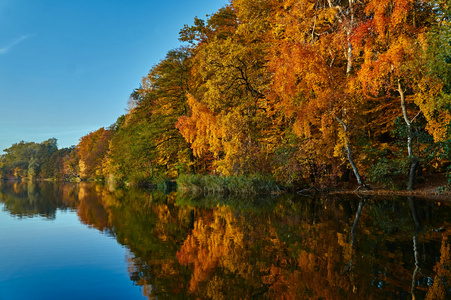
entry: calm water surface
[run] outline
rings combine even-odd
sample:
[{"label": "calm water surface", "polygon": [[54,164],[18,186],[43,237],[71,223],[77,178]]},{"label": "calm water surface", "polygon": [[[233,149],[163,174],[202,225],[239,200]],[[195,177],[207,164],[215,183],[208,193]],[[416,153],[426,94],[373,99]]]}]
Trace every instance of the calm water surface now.
[{"label": "calm water surface", "polygon": [[326,197],[306,198],[290,195],[250,198],[196,197],[135,191],[109,191],[102,187],[88,184],[70,184],[2,182],[0,188],[0,299],[202,299],[451,299],[451,256],[449,236],[451,232],[451,206],[449,202],[409,198],[388,198]]},{"label": "calm water surface", "polygon": [[117,242],[108,230],[98,230],[84,221],[77,213],[77,208],[82,200],[74,194],[64,199],[64,188],[49,184],[41,185],[23,183],[19,184],[2,184],[0,190],[0,300],[15,299],[143,299],[141,292],[129,279],[127,258],[128,250]]}]

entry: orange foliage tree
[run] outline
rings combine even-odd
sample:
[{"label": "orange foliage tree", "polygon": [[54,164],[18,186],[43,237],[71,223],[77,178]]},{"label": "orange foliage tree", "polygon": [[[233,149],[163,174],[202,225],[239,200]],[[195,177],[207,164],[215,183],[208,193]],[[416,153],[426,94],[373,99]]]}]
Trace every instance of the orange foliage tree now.
[{"label": "orange foliage tree", "polygon": [[359,125],[360,113],[356,107],[360,99],[353,83],[355,64],[351,38],[363,15],[363,4],[355,1],[292,1],[288,0],[277,6],[273,14],[271,36],[271,46],[268,52],[268,66],[273,74],[270,96],[276,108],[284,113],[285,117],[293,119],[293,130],[301,140],[299,147],[306,165],[305,169],[314,174],[318,165],[329,165],[337,173],[343,170],[344,161],[347,157],[359,183],[363,183],[351,154],[351,143],[352,129]]},{"label": "orange foliage tree", "polygon": [[108,150],[109,142],[111,135],[111,131],[105,128],[101,128],[81,138],[79,143],[76,148],[77,152],[79,156],[79,164],[80,176],[83,178],[95,178],[103,176],[102,171],[102,162]]},{"label": "orange foliage tree", "polygon": [[[193,26],[186,25],[180,32],[180,40],[190,45],[172,51],[143,78],[142,85],[132,93],[130,112],[118,121],[108,156],[104,163],[104,173],[121,173],[120,179],[127,180],[130,167],[141,177],[153,177],[154,171],[171,178],[183,173],[212,173],[226,175],[270,173],[288,185],[295,185],[306,179],[328,185],[340,177],[346,179],[352,170],[358,184],[365,185],[361,171],[372,173],[383,155],[388,160],[398,159],[400,150],[407,148],[407,154],[397,166],[406,174],[410,166],[408,188],[412,189],[416,171],[420,168],[420,152],[433,142],[446,142],[448,135],[446,124],[450,123],[449,98],[444,91],[449,85],[447,66],[448,50],[439,50],[449,34],[445,1],[402,0],[398,1],[313,0],[234,0],[204,20],[195,17]],[[93,136],[85,137],[78,147],[81,158],[81,172],[95,174],[94,166],[100,154],[87,155],[94,149],[89,141],[99,139]],[[420,142],[420,134],[427,135],[428,142]],[[403,138],[407,147],[396,144]],[[434,27],[438,34],[429,34]]]},{"label": "orange foliage tree", "polygon": [[398,116],[402,116],[406,126],[407,154],[410,160],[409,180],[407,188],[412,190],[415,177],[415,171],[418,165],[418,155],[414,153],[413,142],[413,124],[422,113],[429,124],[428,127],[430,131],[436,138],[442,135],[436,125],[434,95],[438,93],[441,88],[441,84],[427,75],[425,56],[427,47],[425,35],[433,19],[432,8],[428,2],[411,0],[395,1],[383,0],[385,1],[369,1],[364,9],[368,20],[360,25],[354,38],[355,44],[355,52],[360,54],[362,65],[358,73],[359,81],[365,93],[374,96],[384,96],[384,102],[399,103]]}]

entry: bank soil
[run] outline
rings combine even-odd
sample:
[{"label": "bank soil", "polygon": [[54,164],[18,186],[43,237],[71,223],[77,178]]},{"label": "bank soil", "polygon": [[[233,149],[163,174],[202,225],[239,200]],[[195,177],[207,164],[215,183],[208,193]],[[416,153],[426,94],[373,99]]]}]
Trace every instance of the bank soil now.
[{"label": "bank soil", "polygon": [[410,196],[430,198],[435,198],[443,200],[451,200],[451,190],[443,189],[447,186],[448,180],[444,173],[433,173],[425,177],[424,181],[415,185],[413,190],[410,191],[406,190],[394,190],[385,188],[374,184],[370,184],[371,190],[366,190],[362,188],[359,188],[357,184],[350,185],[341,189],[336,190],[331,192],[331,194],[344,194],[355,193],[363,195],[393,195]]}]

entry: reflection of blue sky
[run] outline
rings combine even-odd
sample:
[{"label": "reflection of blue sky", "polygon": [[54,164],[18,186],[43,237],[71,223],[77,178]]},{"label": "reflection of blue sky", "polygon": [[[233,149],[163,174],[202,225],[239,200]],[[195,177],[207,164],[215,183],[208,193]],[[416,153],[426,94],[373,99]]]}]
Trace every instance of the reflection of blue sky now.
[{"label": "reflection of blue sky", "polygon": [[142,295],[138,287],[132,285],[128,275],[126,258],[127,250],[113,239],[79,222],[76,212],[58,210],[55,219],[51,221],[39,217],[19,219],[13,217],[3,210],[3,204],[0,204],[0,266],[0,299],[142,299]]},{"label": "reflection of blue sky", "polygon": [[[0,33],[0,151],[21,140],[39,142],[54,137],[58,139],[61,147],[67,147],[78,142],[79,138],[90,131],[110,125],[125,112],[128,98],[133,89],[138,87],[142,76],[146,75],[150,68],[164,57],[167,51],[179,46],[178,33],[184,24],[191,24],[195,16],[203,18],[229,2],[227,0],[159,1],[137,0],[124,1],[96,0],[61,1],[51,0],[0,0],[0,25],[3,29]],[[53,126],[56,136],[36,137],[36,131],[47,132],[43,127]],[[81,128],[79,132],[75,128]]]}]

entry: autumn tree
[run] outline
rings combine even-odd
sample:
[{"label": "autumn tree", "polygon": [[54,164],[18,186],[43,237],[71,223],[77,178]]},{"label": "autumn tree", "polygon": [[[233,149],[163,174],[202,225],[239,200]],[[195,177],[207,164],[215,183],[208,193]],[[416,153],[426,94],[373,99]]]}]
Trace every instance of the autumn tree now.
[{"label": "autumn tree", "polygon": [[47,178],[59,178],[57,179],[67,178],[73,173],[67,164],[67,160],[75,153],[75,146],[72,147],[59,149],[51,155],[48,159],[46,163],[41,166],[40,177]]},{"label": "autumn tree", "polygon": [[[409,178],[407,188],[413,189],[415,177],[415,172],[418,166],[418,154],[414,152],[414,124],[421,114],[425,117],[429,124],[432,125],[435,105],[433,98],[440,88],[435,80],[427,76],[425,68],[427,64],[424,53],[427,47],[425,34],[433,20],[429,2],[408,0],[402,1],[390,1],[369,1],[365,9],[368,20],[360,25],[355,36],[356,52],[360,53],[363,61],[361,68],[358,73],[360,83],[366,93],[376,96],[385,96],[386,101],[397,101],[400,113],[406,127],[406,134],[405,134],[407,153],[409,160]],[[433,133],[432,127],[428,126],[429,131]]]},{"label": "autumn tree", "polygon": [[186,103],[187,95],[190,90],[191,81],[190,79],[191,61],[190,63],[191,49],[183,47],[169,51],[164,59],[160,63],[153,67],[147,76],[143,78],[143,83],[141,88],[137,90],[141,97],[137,106],[150,112],[149,122],[151,126],[155,155],[158,159],[153,163],[159,168],[165,168],[166,176],[171,177],[175,177],[180,173],[194,172],[193,166],[194,162],[191,149],[175,126],[178,118],[187,113],[188,108]]},{"label": "autumn tree", "polygon": [[140,182],[176,177],[181,173],[193,172],[194,162],[192,151],[187,143],[175,126],[178,117],[182,116],[187,111],[186,98],[189,88],[189,66],[190,49],[182,47],[168,52],[166,58],[152,68],[147,76],[143,77],[141,86],[132,93],[129,103],[129,110],[127,114],[119,118],[114,127],[114,131],[107,157],[104,163],[104,173],[108,176],[112,176],[121,181]]},{"label": "autumn tree", "polygon": [[[54,163],[51,158],[54,154],[58,152],[57,141],[54,137],[40,143],[22,141],[14,144],[11,147],[4,150],[5,154],[0,157],[3,165],[3,176],[6,177],[14,176],[19,177],[27,177],[34,178],[43,177],[47,178],[54,177],[45,170],[51,169]],[[54,168],[60,167],[59,165]]]},{"label": "autumn tree", "polygon": [[79,164],[80,176],[85,179],[88,178],[92,179],[97,178],[102,178],[102,162],[107,152],[111,135],[111,130],[103,128],[98,129],[81,138],[79,143],[76,147],[77,152],[79,156]]},{"label": "autumn tree", "polygon": [[[451,28],[450,24],[451,18],[451,8],[448,1],[436,0],[438,1],[431,1],[432,10],[435,21],[428,32],[427,36],[426,64],[429,77],[431,79],[439,80],[442,84],[441,91],[438,95],[431,94],[430,96],[435,97],[435,104],[434,108],[436,114],[445,111],[449,110],[451,87],[451,45],[449,41],[451,38]],[[444,125],[449,121],[445,116],[437,117],[435,126],[429,125],[433,128],[430,129],[437,141],[445,139]],[[434,120],[432,114],[428,119]],[[427,102],[433,102],[429,98]]]},{"label": "autumn tree", "polygon": [[[249,7],[250,1],[238,1],[221,9],[204,21],[195,20],[195,26],[185,27],[181,32],[181,41],[197,42],[194,52],[193,63],[193,70],[198,81],[188,100],[190,110],[187,115],[179,119],[177,126],[187,141],[191,144],[194,153],[198,158],[212,152],[214,159],[214,171],[226,175],[233,175],[257,172],[268,172],[267,152],[265,146],[273,136],[271,118],[267,118],[268,105],[265,95],[270,77],[265,66],[265,55],[266,43],[263,36],[267,27],[267,2]],[[257,21],[252,24],[252,19]]]},{"label": "autumn tree", "polygon": [[[451,101],[451,70],[450,66],[451,62],[451,43],[450,45],[451,33],[450,23],[451,17],[451,8],[448,1],[431,1],[432,8],[436,21],[427,34],[426,68],[429,79],[439,83],[440,90],[438,92],[426,94],[425,97],[429,105],[428,130],[434,137],[436,149],[434,156],[439,166],[448,164],[451,158],[449,151],[450,141]],[[428,86],[424,85],[425,89]]]},{"label": "autumn tree", "polygon": [[140,184],[149,179],[152,178],[153,172],[152,160],[155,158],[152,151],[153,143],[152,137],[148,132],[149,125],[146,119],[139,119],[142,117],[138,114],[130,114],[128,115],[119,117],[112,129],[113,133],[109,146],[107,154],[102,164],[103,173],[110,183],[114,183],[119,182]]},{"label": "autumn tree", "polygon": [[[395,165],[398,172],[409,173],[408,189],[412,189],[422,154],[434,140],[437,153],[449,160],[445,152],[448,135],[446,124],[451,120],[449,109],[449,42],[449,9],[447,1],[402,0],[398,1],[312,0],[234,0],[204,20],[196,17],[193,25],[185,25],[180,32],[180,39],[186,46],[169,51],[164,59],[150,69],[139,87],[131,95],[127,114],[119,118],[101,144],[102,151],[93,150],[88,140],[97,140],[95,134],[79,144],[80,171],[130,182],[159,178],[174,178],[183,173],[203,173],[230,175],[270,173],[288,185],[298,185],[301,179],[311,180],[313,184],[328,185],[340,178],[346,180],[352,171],[359,186],[365,186],[361,170],[368,174],[385,173],[380,170],[384,163]],[[405,147],[408,153],[399,159],[399,154]],[[405,140],[402,148],[398,140]]]},{"label": "autumn tree", "polygon": [[344,159],[348,160],[359,184],[363,184],[357,165],[353,159],[351,148],[351,137],[357,131],[360,115],[357,104],[360,100],[353,81],[356,65],[353,53],[352,37],[356,28],[363,17],[363,3],[354,1],[284,1],[276,7],[271,20],[271,46],[268,52],[268,66],[273,75],[270,97],[278,110],[282,111],[285,117],[292,120],[292,128],[300,140],[299,152],[304,162],[304,170],[313,178],[317,176],[318,168],[331,168],[335,174],[343,171]]},{"label": "autumn tree", "polygon": [[35,148],[34,150],[35,143],[31,142],[26,142],[22,141],[14,144],[9,148],[3,151],[7,154],[2,155],[2,159],[7,166],[6,176],[19,176],[26,177],[29,164],[33,157],[36,152]]}]

